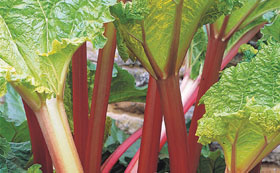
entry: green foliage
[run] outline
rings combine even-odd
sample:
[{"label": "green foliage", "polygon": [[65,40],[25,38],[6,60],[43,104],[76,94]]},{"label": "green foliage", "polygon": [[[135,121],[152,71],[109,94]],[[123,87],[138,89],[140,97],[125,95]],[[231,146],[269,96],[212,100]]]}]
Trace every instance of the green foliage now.
[{"label": "green foliage", "polygon": [[40,171],[41,165],[37,164],[35,164],[33,165],[32,166],[28,168],[27,173],[42,173],[41,169]]},{"label": "green foliage", "polygon": [[226,164],[225,166],[224,156],[222,152],[218,149],[215,151],[210,151],[209,146],[207,145],[202,147],[201,154],[199,164],[199,166],[197,170],[197,173],[223,173],[225,172]]},{"label": "green foliage", "polygon": [[141,102],[145,102],[146,100],[147,87],[136,87],[135,84],[135,80],[133,76],[127,71],[116,65],[114,66],[117,72],[117,76],[112,79],[110,94],[109,102],[111,103],[124,101]]},{"label": "green foliage", "polygon": [[5,103],[1,105],[0,106],[0,137],[2,137],[6,138],[8,142],[24,142],[29,140],[29,132],[24,110],[21,98],[13,88],[9,85],[7,87],[7,93],[5,96]]},{"label": "green foliage", "polygon": [[223,148],[227,165],[230,167],[232,160],[232,155],[235,154],[236,168],[242,171],[246,171],[251,164],[256,164],[255,162],[259,161],[274,148],[280,143],[280,136],[278,135],[280,131],[280,78],[279,74],[280,70],[280,44],[275,42],[268,42],[268,45],[262,45],[262,48],[256,56],[251,62],[245,62],[231,68],[225,70],[220,81],[208,90],[199,102],[205,104],[206,110],[206,114],[199,120],[199,124],[196,135],[199,136],[199,142],[203,144],[209,143],[212,141],[218,141]]},{"label": "green foliage", "polygon": [[[117,147],[125,141],[129,136],[130,135],[125,133],[117,127],[115,122],[116,121],[112,120],[111,132],[109,136],[104,145],[103,153],[107,151],[111,153],[113,153]],[[140,146],[140,139],[134,143],[121,157],[119,160],[121,165],[127,166],[139,148]]]},{"label": "green foliage", "polygon": [[239,50],[242,54],[243,53],[242,63],[243,62],[249,62],[255,57],[258,52],[259,51],[252,46],[248,44],[244,44],[242,45],[241,45]]},{"label": "green foliage", "polygon": [[9,142],[4,138],[0,138],[0,172],[6,173],[11,172],[19,172],[23,173],[26,172],[26,167],[30,157],[31,157],[32,153],[31,152],[31,145],[29,141],[28,142],[24,142],[18,143]]}]

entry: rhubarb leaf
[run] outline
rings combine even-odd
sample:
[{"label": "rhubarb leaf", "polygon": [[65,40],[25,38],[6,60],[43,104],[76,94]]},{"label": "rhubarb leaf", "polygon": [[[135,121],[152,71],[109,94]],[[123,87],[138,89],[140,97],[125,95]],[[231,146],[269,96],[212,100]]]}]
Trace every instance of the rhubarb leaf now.
[{"label": "rhubarb leaf", "polygon": [[[116,27],[117,31],[118,48],[121,56],[126,60],[129,56],[133,59],[137,58],[148,71],[152,75],[155,77],[155,72],[150,63],[144,50],[143,45],[146,45],[151,52],[151,56],[155,61],[164,76],[168,75],[166,67],[168,63],[168,58],[171,44],[173,37],[173,31],[176,8],[178,2],[171,0],[163,1],[147,0],[143,1],[137,0],[132,1],[125,4],[119,3],[111,8],[111,12],[116,19],[114,23]],[[180,67],[187,51],[193,36],[200,24],[200,20],[202,21],[203,16],[214,3],[214,0],[205,1],[203,0],[192,0],[188,1],[184,1],[182,11],[182,18],[179,42],[178,55],[175,59],[176,70],[179,70]],[[145,44],[143,38],[143,37],[147,38]],[[209,21],[209,19],[205,19],[205,21]]]},{"label": "rhubarb leaf", "polygon": [[250,62],[241,63],[234,67],[225,70],[219,82],[209,89],[199,102],[205,104],[206,110],[206,114],[199,120],[199,124],[196,135],[199,136],[199,143],[206,144],[217,140],[223,149],[227,166],[230,170],[235,169],[230,166],[235,165],[236,172],[247,172],[251,169],[267,154],[280,143],[280,74],[280,43],[272,42],[268,42],[268,45],[262,45],[263,49],[260,50],[254,59]]},{"label": "rhubarb leaf", "polygon": [[[81,0],[77,1],[72,0],[68,1],[57,0],[51,1],[37,1],[33,0],[29,1],[18,1],[2,0],[0,3],[0,68],[0,84],[3,86],[4,81],[11,83],[33,109],[38,109],[41,103],[40,100],[44,100],[53,96],[62,96],[67,69],[73,53],[82,43],[88,40],[93,41],[93,45],[97,48],[103,47],[105,40],[103,34],[103,23],[112,21],[109,11],[109,5],[113,5],[115,1],[85,1]],[[1,88],[1,94],[5,92],[5,88]]]}]

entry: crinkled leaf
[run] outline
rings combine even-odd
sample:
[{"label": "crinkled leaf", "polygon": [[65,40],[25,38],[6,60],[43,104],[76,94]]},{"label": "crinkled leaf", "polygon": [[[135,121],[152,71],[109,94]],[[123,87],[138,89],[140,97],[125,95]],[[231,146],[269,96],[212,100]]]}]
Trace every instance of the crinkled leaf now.
[{"label": "crinkled leaf", "polygon": [[276,41],[280,42],[280,17],[278,16],[272,24],[265,25],[265,26],[261,31],[263,35],[263,40],[267,40],[271,38],[272,38]]},{"label": "crinkled leaf", "polygon": [[46,98],[53,95],[62,94],[63,84],[70,59],[77,48],[86,40],[92,40],[95,47],[99,48],[104,45],[105,39],[102,34],[103,32],[103,23],[111,21],[112,19],[109,13],[108,6],[113,5],[115,1],[86,1],[82,0],[76,1],[72,0],[68,1],[57,0],[49,1],[37,1],[33,0],[29,1],[16,1],[4,0],[0,2],[0,64],[0,82],[2,85],[4,79],[9,82],[23,95],[30,99],[35,106],[39,106],[41,97]]},{"label": "crinkled leaf", "polygon": [[[176,1],[170,0],[146,0],[142,1],[138,0],[133,0],[132,3],[128,2],[125,4],[120,3],[111,8],[111,12],[116,18],[115,24],[117,31],[118,48],[121,56],[125,59],[129,57],[136,57],[151,74],[155,77],[155,74],[149,62],[141,43],[143,42],[142,29],[144,30],[147,44],[153,57],[161,70],[165,73],[168,57],[173,36],[173,29],[176,7]],[[191,0],[187,1],[184,1],[183,6],[181,28],[178,52],[178,57],[176,60],[176,70],[179,70],[180,67],[192,38],[198,27],[200,20],[209,8],[214,4],[214,0],[205,1],[203,0]]]},{"label": "crinkled leaf", "polygon": [[230,166],[232,161],[232,149],[235,148],[236,160],[236,170],[245,171],[250,164],[254,161],[254,158],[261,159],[268,152],[278,145],[280,141],[279,135],[280,129],[280,44],[275,42],[269,42],[269,45],[264,45],[255,58],[250,62],[245,62],[224,71],[221,80],[207,91],[200,101],[205,104],[206,110],[206,114],[199,121],[199,125],[196,133],[199,138],[200,143],[205,144],[214,141],[218,141],[223,148],[227,165]]}]

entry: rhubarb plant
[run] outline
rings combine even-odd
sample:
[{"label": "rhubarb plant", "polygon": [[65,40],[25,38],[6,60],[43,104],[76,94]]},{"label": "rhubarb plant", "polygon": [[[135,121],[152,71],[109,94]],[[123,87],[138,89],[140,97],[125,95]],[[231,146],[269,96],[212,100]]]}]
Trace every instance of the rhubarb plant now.
[{"label": "rhubarb plant", "polygon": [[[125,59],[130,58],[139,60],[146,69],[157,82],[159,90],[166,126],[168,139],[171,167],[171,171],[178,172],[188,172],[188,164],[187,157],[188,153],[187,144],[187,134],[186,130],[179,86],[179,82],[178,73],[190,44],[193,37],[198,28],[204,24],[212,22],[221,15],[227,13],[223,10],[232,8],[227,6],[229,2],[215,0],[207,1],[182,1],[184,0],[174,1],[170,0],[166,1],[154,1],[150,0],[140,1],[135,0],[126,4],[120,3],[111,8],[111,12],[116,19],[114,23],[117,30],[117,40],[119,53]],[[146,172],[140,169],[149,163],[141,162],[141,157],[139,171]],[[151,123],[151,130],[152,126],[160,128],[161,121],[157,121],[157,125]],[[149,150],[147,142],[144,144],[148,147],[141,148],[142,151]],[[154,129],[158,133],[161,131]],[[157,137],[159,134],[155,134]]]},{"label": "rhubarb plant", "polygon": [[[199,142],[203,144],[207,144],[213,141],[218,141],[223,148],[227,167],[226,172],[236,173],[237,172],[248,172],[255,166],[268,154],[276,147],[280,144],[280,139],[279,135],[280,129],[280,111],[279,107],[280,101],[279,84],[280,46],[279,42],[275,41],[279,35],[274,40],[270,35],[267,44],[261,44],[262,48],[251,62],[243,62],[234,67],[225,70],[219,82],[209,89],[199,102],[205,104],[206,112],[201,120],[199,120],[199,124],[196,135],[199,136]],[[268,31],[265,28],[263,32]],[[273,27],[278,27],[278,24]]]},{"label": "rhubarb plant", "polygon": [[79,46],[86,41],[92,41],[94,46],[98,48],[102,47],[106,40],[103,35],[103,23],[113,21],[108,9],[115,1],[66,1],[15,1],[11,1],[5,0],[0,2],[0,42],[1,46],[0,51],[0,82],[1,88],[0,93],[1,97],[6,91],[6,84],[10,83],[34,112],[42,130],[46,142],[55,167],[58,172],[83,172],[67,121],[63,103],[64,84],[68,68],[72,55]]}]

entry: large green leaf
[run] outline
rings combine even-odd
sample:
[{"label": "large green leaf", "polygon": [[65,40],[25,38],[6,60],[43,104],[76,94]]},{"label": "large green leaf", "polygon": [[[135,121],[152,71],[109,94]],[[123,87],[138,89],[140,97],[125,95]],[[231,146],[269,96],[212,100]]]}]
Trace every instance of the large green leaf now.
[{"label": "large green leaf", "polygon": [[[135,58],[135,56],[154,77],[155,73],[147,57],[147,51],[145,52],[143,47],[144,39],[142,38],[146,38],[146,45],[150,51],[153,58],[165,77],[167,74],[166,69],[171,46],[174,38],[173,31],[176,11],[176,7],[179,6],[179,1],[169,0],[133,0],[132,3],[129,2],[125,4],[120,3],[111,8],[111,12],[116,18],[115,25],[117,29],[118,48],[121,56],[127,59],[128,57]],[[189,0],[183,2],[180,33],[178,50],[174,50],[179,54],[175,58],[176,70],[180,70],[179,69],[188,49],[190,43],[194,34],[201,23],[200,22],[204,23],[212,20],[208,19],[202,20],[203,16],[207,13],[208,9],[217,2],[213,0],[206,1],[202,0]]]},{"label": "large green leaf", "polygon": [[251,62],[244,62],[235,67],[230,68],[224,71],[221,80],[216,84],[202,97],[201,102],[205,104],[206,108],[206,114],[199,120],[199,124],[197,134],[200,143],[205,144],[214,141],[218,141],[223,148],[227,165],[229,168],[234,158],[237,171],[246,171],[250,164],[254,165],[259,161],[275,147],[280,143],[280,74],[280,43],[271,42],[267,45],[262,45],[263,48]]},{"label": "large green leaf", "polygon": [[[38,108],[40,105],[40,100],[48,98],[54,95],[62,95],[63,87],[68,65],[75,50],[86,40],[91,40],[96,48],[100,48],[104,45],[105,39],[102,34],[103,32],[103,22],[113,21],[109,13],[108,6],[114,4],[115,1],[73,0],[66,1],[60,0],[54,0],[50,1],[44,0],[30,0],[26,1],[16,0],[2,0],[0,3],[0,79],[0,85],[3,86],[4,80],[11,83],[33,108]],[[1,95],[6,88],[1,88]]]}]

